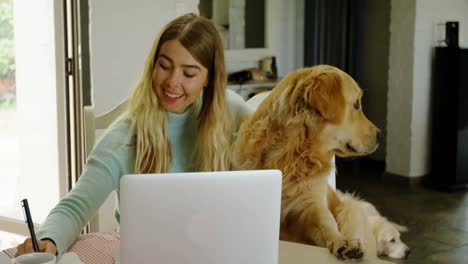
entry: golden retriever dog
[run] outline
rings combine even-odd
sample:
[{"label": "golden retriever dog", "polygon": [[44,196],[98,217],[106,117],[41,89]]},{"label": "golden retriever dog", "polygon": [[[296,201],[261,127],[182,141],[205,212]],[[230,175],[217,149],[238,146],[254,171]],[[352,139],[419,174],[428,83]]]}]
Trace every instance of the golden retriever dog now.
[{"label": "golden retriever dog", "polygon": [[281,221],[280,239],[326,247],[340,259],[362,259],[365,253],[362,241],[351,234],[342,234],[328,205],[327,196],[328,189],[327,176],[333,168],[332,159],[335,154],[342,157],[366,155],[374,151],[378,146],[378,142],[381,137],[381,132],[363,113],[361,105],[362,91],[349,75],[335,67],[326,65],[320,65],[314,67],[301,69],[287,75],[271,92],[259,106],[253,115],[243,122],[233,146],[233,168],[238,169],[280,169],[283,174]]},{"label": "golden retriever dog", "polygon": [[359,238],[364,245],[367,255],[374,256],[383,256],[398,259],[406,259],[410,252],[408,246],[402,242],[400,232],[405,232],[409,230],[405,227],[390,221],[381,215],[373,205],[365,201],[354,195],[347,193],[343,193],[339,190],[335,191],[329,187],[328,197],[329,207],[337,222],[338,227],[341,233],[346,236]]}]

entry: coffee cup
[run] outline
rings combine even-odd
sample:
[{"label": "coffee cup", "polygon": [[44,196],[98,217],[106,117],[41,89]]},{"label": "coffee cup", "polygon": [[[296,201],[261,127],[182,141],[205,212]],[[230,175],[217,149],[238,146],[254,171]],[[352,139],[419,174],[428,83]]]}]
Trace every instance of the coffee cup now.
[{"label": "coffee cup", "polygon": [[29,253],[21,255],[15,258],[14,259],[13,263],[18,264],[56,264],[56,256],[48,253],[40,252],[36,252],[34,253]]}]

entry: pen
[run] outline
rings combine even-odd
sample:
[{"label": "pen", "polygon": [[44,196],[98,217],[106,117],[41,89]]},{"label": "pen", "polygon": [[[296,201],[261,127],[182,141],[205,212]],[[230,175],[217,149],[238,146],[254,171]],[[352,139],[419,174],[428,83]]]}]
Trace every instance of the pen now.
[{"label": "pen", "polygon": [[30,232],[32,242],[33,246],[35,252],[39,252],[38,246],[35,234],[34,227],[32,219],[30,212],[28,203],[27,199],[23,199],[21,202],[25,218],[25,222],[28,224],[28,228]]}]

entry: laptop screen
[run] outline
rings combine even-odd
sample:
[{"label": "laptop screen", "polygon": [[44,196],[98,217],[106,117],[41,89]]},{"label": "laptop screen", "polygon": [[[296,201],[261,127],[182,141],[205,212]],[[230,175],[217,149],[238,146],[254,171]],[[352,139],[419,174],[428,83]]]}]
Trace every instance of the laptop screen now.
[{"label": "laptop screen", "polygon": [[121,263],[213,263],[246,263],[265,264],[277,263],[278,253],[281,194],[281,172],[277,170],[258,170],[254,171],[237,171],[125,175],[121,181],[121,220],[120,224],[121,242],[121,250],[120,257]]}]

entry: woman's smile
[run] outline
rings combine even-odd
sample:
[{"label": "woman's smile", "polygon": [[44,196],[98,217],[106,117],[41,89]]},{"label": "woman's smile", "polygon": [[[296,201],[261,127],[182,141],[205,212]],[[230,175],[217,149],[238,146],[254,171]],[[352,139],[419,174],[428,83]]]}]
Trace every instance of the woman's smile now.
[{"label": "woman's smile", "polygon": [[172,103],[174,103],[176,102],[184,96],[184,94],[182,94],[171,92],[167,91],[169,90],[163,89],[165,97],[166,100]]}]

